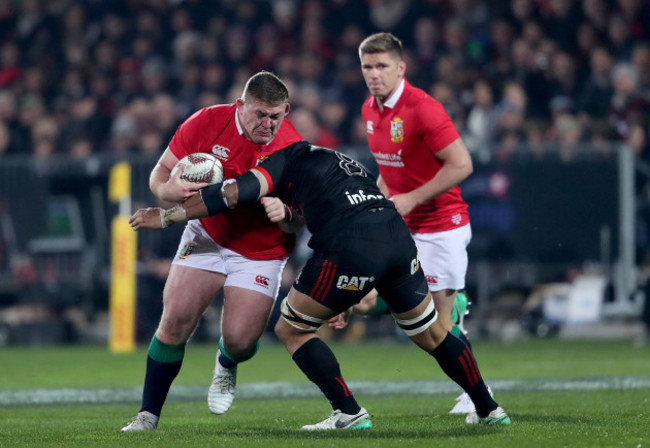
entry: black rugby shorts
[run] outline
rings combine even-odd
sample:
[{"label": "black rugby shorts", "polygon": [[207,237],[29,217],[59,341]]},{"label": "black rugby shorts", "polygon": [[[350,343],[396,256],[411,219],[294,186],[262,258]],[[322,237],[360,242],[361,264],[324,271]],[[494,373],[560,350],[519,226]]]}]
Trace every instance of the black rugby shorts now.
[{"label": "black rugby shorts", "polygon": [[417,249],[406,225],[401,216],[392,208],[374,212],[365,212],[347,224],[312,255],[293,284],[294,288],[333,310],[340,312],[359,302],[374,287],[388,304],[392,312],[399,313],[408,311],[420,304],[427,294],[428,287],[417,257]]}]

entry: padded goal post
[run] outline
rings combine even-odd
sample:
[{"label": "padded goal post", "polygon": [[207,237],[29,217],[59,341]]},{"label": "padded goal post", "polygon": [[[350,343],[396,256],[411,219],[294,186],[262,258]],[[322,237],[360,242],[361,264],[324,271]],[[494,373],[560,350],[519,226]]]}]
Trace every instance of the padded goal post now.
[{"label": "padded goal post", "polygon": [[126,162],[120,162],[111,169],[109,180],[109,198],[111,202],[118,204],[118,214],[112,219],[111,230],[111,258],[110,299],[109,350],[114,353],[132,353],[136,348],[135,326],[136,322],[136,300],[137,282],[136,278],[137,246],[137,233],[133,231],[128,223],[131,209],[131,165]]}]

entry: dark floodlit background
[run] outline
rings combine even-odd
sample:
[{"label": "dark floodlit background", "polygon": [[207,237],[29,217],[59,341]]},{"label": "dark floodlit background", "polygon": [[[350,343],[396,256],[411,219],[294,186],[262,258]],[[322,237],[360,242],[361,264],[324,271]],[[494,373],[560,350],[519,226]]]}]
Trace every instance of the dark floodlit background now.
[{"label": "dark floodlit background", "polygon": [[[118,209],[107,197],[108,174],[115,162],[127,160],[132,166],[133,208],[156,203],[148,188],[148,174],[179,124],[195,110],[208,105],[235,101],[249,76],[262,68],[278,74],[290,87],[292,109],[289,117],[307,140],[348,153],[377,170],[368,150],[359,108],[367,96],[357,53],[358,44],[369,32],[392,31],[405,43],[408,81],[431,94],[445,106],[473,156],[475,173],[461,185],[469,205],[473,230],[467,288],[474,306],[467,324],[475,337],[536,337],[590,335],[627,337],[643,343],[649,320],[647,303],[650,260],[650,150],[650,3],[643,0],[355,0],[235,0],[0,0],[0,345],[106,341],[111,236],[109,224]],[[160,314],[162,286],[182,228],[139,234],[138,291],[138,339],[150,339]],[[395,337],[392,323],[382,318],[360,320],[362,337]],[[218,299],[194,338],[214,341],[218,336]],[[308,252],[302,243],[286,268],[285,292]]]}]

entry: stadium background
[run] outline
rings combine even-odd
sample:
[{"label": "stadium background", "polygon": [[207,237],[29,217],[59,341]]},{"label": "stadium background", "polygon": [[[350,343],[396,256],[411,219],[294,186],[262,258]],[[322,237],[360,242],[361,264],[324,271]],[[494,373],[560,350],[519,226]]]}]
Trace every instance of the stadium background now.
[{"label": "stadium background", "polygon": [[[178,125],[198,107],[237,99],[248,76],[262,68],[279,74],[291,88],[291,120],[308,140],[349,153],[375,169],[366,147],[360,107],[367,94],[359,67],[357,45],[366,34],[380,30],[393,32],[406,43],[407,78],[443,103],[473,155],[476,171],[462,186],[474,224],[467,287],[476,307],[468,324],[484,336],[524,331],[539,335],[597,324],[598,335],[637,337],[642,343],[649,318],[644,303],[648,288],[650,199],[648,135],[650,131],[650,4],[641,0],[526,0],[330,1],[78,1],[0,0],[0,342],[35,344],[106,340],[110,270],[110,221],[118,208],[107,199],[108,172],[116,162],[126,160],[132,165],[133,207],[155,204],[147,186],[148,173]],[[181,228],[140,234],[138,272],[138,339],[148,341],[159,317],[161,286]],[[196,338],[214,340],[218,335],[218,307],[210,309]],[[578,283],[586,308],[575,310],[575,325],[565,325],[569,298]],[[360,327],[366,336],[393,336],[392,323],[377,318],[377,324]],[[306,254],[302,245],[293,257],[285,275],[290,280]]]}]

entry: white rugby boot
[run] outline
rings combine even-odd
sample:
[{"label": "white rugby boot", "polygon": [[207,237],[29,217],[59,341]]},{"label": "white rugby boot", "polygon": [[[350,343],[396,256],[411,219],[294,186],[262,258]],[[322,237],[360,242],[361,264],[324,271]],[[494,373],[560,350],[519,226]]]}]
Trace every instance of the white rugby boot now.
[{"label": "white rugby boot", "polygon": [[489,413],[487,417],[479,417],[476,412],[469,413],[466,417],[466,423],[469,424],[501,425],[508,425],[512,423],[509,417],[506,413],[504,409],[499,406],[494,410]]},{"label": "white rugby boot", "polygon": [[156,429],[159,419],[159,417],[147,411],[142,411],[137,414],[134,418],[131,423],[121,429],[121,432],[127,432],[148,431]]},{"label": "white rugby boot", "polygon": [[230,407],[234,399],[235,390],[236,384],[237,366],[229,369],[224,368],[217,362],[217,366],[214,372],[213,378],[208,393],[208,406],[211,412],[218,415],[224,414]]},{"label": "white rugby boot", "polygon": [[339,410],[334,410],[328,418],[318,423],[311,425],[306,425],[301,428],[303,430],[313,431],[322,430],[349,430],[368,429],[372,428],[372,423],[369,415],[365,408],[361,408],[357,414],[352,415],[343,413]]},{"label": "white rugby boot", "polygon": [[[469,396],[466,392],[464,392],[456,398],[456,403],[454,407],[448,412],[451,414],[467,414],[475,412],[475,408],[474,404]],[[492,397],[494,396],[493,392],[490,386],[487,386],[489,392]]]}]

